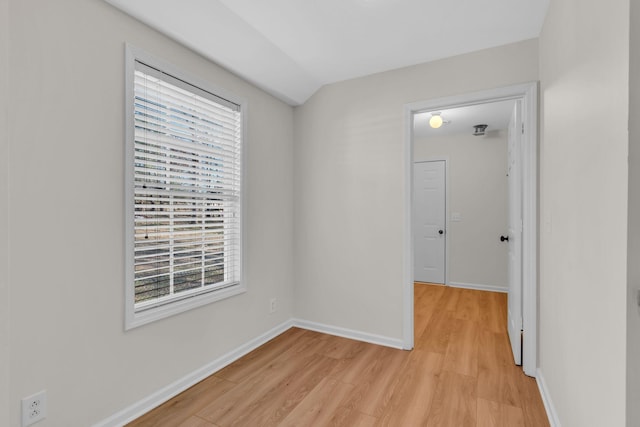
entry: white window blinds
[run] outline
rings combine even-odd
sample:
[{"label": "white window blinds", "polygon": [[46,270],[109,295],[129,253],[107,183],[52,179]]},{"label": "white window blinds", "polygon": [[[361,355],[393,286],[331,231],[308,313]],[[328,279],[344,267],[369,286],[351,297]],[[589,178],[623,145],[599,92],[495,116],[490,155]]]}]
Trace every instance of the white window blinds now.
[{"label": "white window blinds", "polygon": [[238,105],[135,60],[134,77],[134,148],[133,158],[134,212],[134,275],[135,311],[138,312],[232,286],[240,282],[241,242],[240,198],[241,184],[241,111]]}]

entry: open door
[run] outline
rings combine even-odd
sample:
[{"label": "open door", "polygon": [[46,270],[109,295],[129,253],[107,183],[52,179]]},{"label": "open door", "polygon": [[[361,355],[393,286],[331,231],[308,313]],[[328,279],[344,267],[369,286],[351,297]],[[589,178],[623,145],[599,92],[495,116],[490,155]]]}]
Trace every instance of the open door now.
[{"label": "open door", "polygon": [[523,226],[522,215],[522,138],[523,129],[521,101],[517,100],[508,126],[508,197],[509,201],[508,226],[508,278],[509,282],[508,301],[508,331],[515,363],[522,366],[523,313],[522,306],[522,233]]}]

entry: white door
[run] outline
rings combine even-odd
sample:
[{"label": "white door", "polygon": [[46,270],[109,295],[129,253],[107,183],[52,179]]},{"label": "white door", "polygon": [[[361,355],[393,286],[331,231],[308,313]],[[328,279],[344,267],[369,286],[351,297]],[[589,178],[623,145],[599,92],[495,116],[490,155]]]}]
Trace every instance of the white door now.
[{"label": "white door", "polygon": [[445,284],[445,236],[446,200],[445,177],[445,161],[429,161],[414,163],[414,273],[414,281]]},{"label": "white door", "polygon": [[508,226],[508,268],[509,289],[508,294],[508,331],[515,362],[518,366],[522,364],[522,331],[523,327],[522,314],[522,192],[522,151],[521,147],[522,137],[522,126],[521,101],[517,100],[513,111],[508,130],[508,197],[509,201]]}]

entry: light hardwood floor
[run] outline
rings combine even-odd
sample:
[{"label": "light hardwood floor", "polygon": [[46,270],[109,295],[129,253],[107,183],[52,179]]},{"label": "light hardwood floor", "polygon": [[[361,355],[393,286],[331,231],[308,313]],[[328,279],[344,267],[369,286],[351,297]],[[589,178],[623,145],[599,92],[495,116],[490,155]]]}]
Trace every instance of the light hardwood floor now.
[{"label": "light hardwood floor", "polygon": [[525,376],[513,362],[506,330],[506,294],[459,289],[426,284],[415,284],[415,350],[408,352],[293,328],[135,421],[128,426],[209,427],[246,426],[362,426],[531,427],[549,426],[545,411],[534,379]]}]

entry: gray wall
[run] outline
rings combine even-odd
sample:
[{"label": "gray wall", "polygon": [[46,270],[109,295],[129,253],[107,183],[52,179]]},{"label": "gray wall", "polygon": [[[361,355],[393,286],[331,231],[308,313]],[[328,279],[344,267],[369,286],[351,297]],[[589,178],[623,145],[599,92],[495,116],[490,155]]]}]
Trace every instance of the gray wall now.
[{"label": "gray wall", "polygon": [[429,63],[359,78],[325,86],[303,105],[295,109],[294,191],[295,247],[295,316],[303,319],[402,340],[403,192],[403,106],[407,103],[537,80],[538,59],[537,40],[531,40]]},{"label": "gray wall", "polygon": [[640,3],[632,1],[630,5],[631,10],[630,33],[630,96],[629,119],[629,187],[628,238],[627,271],[628,288],[627,337],[627,427],[635,427],[640,425],[640,359],[640,309],[636,301],[636,292],[640,291],[640,142]]},{"label": "gray wall", "polygon": [[542,107],[540,242],[540,369],[562,425],[572,427],[624,426],[625,420],[626,312],[627,230],[627,191],[629,44],[629,0],[553,0],[540,39],[540,68]]},{"label": "gray wall", "polygon": [[[0,34],[10,33],[11,47],[8,61],[11,78],[9,124],[9,194],[7,198],[5,178],[0,176],[0,242],[6,230],[5,212],[9,211],[10,290],[10,426],[19,426],[19,399],[42,389],[48,389],[49,415],[39,426],[89,426],[142,399],[291,318],[293,290],[292,239],[293,109],[285,104],[127,16],[101,0],[10,0],[10,11],[0,10]],[[192,74],[249,100],[247,200],[246,280],[249,292],[126,332],[123,328],[124,291],[123,158],[124,140],[124,42],[129,42]],[[6,288],[0,286],[0,323],[5,327]],[[278,312],[269,315],[269,298],[278,297]],[[0,70],[0,83],[6,71],[7,56],[3,49]],[[0,154],[0,171],[6,172],[6,156]],[[6,264],[5,247],[0,248],[1,268]],[[2,391],[5,386],[3,361],[0,380]],[[5,133],[1,133],[0,148],[5,151]]]},{"label": "gray wall", "polygon": [[[508,290],[508,245],[499,241],[499,236],[507,234],[508,226],[507,161],[507,131],[488,132],[484,137],[473,136],[470,129],[469,133],[437,137],[416,138],[414,142],[414,161],[427,160],[434,157],[447,156],[449,184],[448,241],[449,273],[447,283],[453,285],[477,285]],[[450,220],[454,212],[460,213],[462,220],[458,222]]]},{"label": "gray wall", "polygon": [[6,202],[8,198],[8,111],[9,105],[7,97],[8,89],[8,45],[9,27],[8,10],[9,0],[0,0],[0,425],[9,425],[9,372],[10,368],[9,359],[9,310],[8,263],[9,259],[8,246],[8,206]]}]

